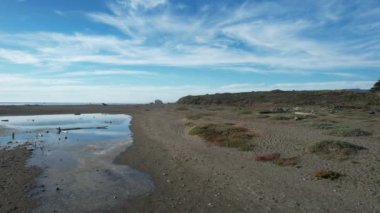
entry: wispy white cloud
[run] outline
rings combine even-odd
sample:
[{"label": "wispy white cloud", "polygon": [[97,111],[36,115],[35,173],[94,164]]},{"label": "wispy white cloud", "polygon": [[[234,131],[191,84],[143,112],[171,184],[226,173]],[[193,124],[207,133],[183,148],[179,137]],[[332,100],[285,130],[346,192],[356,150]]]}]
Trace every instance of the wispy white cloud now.
[{"label": "wispy white cloud", "polygon": [[65,16],[65,13],[63,11],[59,10],[54,10],[54,13],[60,16]]},{"label": "wispy white cloud", "polygon": [[0,48],[0,60],[4,60],[17,64],[37,64],[41,61],[39,59],[32,54],[25,51],[16,50],[10,49],[6,49]]},{"label": "wispy white cloud", "polygon": [[[158,65],[184,67],[195,66],[206,66],[219,67],[228,65],[238,67],[242,65],[254,67],[261,66],[273,67],[277,70],[287,70],[294,73],[307,72],[311,70],[339,68],[363,68],[380,67],[379,57],[380,53],[376,38],[359,40],[355,39],[336,42],[325,39],[316,39],[311,36],[307,36],[310,31],[324,29],[319,27],[331,19],[340,19],[345,13],[331,10],[332,6],[321,6],[321,13],[335,13],[326,16],[323,22],[305,16],[301,19],[289,18],[285,20],[267,17],[269,11],[274,17],[299,12],[282,4],[273,2],[253,3],[247,2],[237,7],[226,7],[221,4],[215,6],[205,5],[203,12],[191,17],[178,14],[176,5],[172,6],[172,2],[161,0],[120,0],[110,1],[108,5],[110,12],[91,12],[86,14],[91,20],[114,27],[125,33],[126,37],[120,37],[108,35],[92,35],[80,33],[67,34],[47,32],[8,34],[0,33],[0,44],[11,44],[23,49],[23,51],[8,49],[0,53],[0,58],[7,60],[12,63],[27,63],[52,67],[64,67],[72,64],[81,63],[120,65]],[[342,5],[340,1],[335,1],[333,5]],[[262,72],[273,73],[266,68]]]},{"label": "wispy white cloud", "polygon": [[4,73],[11,73],[2,71],[0,73],[0,83],[2,87],[1,91],[6,91],[7,89],[11,89],[21,87],[26,87],[45,86],[43,87],[49,86],[66,85],[64,86],[70,85],[74,85],[81,84],[81,81],[73,79],[66,79],[46,78],[36,77],[32,75],[18,74],[1,74]]},{"label": "wispy white cloud", "polygon": [[65,76],[83,77],[98,76],[104,76],[119,75],[123,75],[142,76],[154,76],[159,74],[155,72],[142,71],[128,70],[93,70],[91,71],[85,71],[67,72],[62,74]]}]

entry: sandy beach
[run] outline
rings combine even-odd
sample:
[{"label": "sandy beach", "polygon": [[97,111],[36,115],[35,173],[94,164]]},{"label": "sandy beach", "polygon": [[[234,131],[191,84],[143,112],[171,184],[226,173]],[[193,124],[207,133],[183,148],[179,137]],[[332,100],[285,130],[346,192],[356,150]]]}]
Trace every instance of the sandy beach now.
[{"label": "sandy beach", "polygon": [[[0,115],[64,114],[73,113],[118,113],[127,114],[133,117],[131,128],[133,135],[133,145],[115,159],[114,164],[124,164],[151,175],[156,188],[150,193],[120,202],[119,207],[109,210],[113,212],[376,212],[380,211],[380,182],[380,169],[379,118],[378,114],[370,115],[366,112],[354,113],[347,111],[334,114],[318,111],[317,118],[301,120],[279,120],[267,118],[257,113],[257,109],[252,109],[252,113],[238,113],[234,107],[184,107],[175,104],[171,105],[67,106],[0,106]],[[24,212],[33,208],[33,198],[26,197],[26,192],[33,187],[34,179],[39,173],[38,168],[27,168],[23,166],[29,156],[30,152],[21,147],[10,151],[0,151],[1,165],[0,181],[2,188],[8,187],[0,192],[0,212]],[[360,127],[372,132],[372,136],[362,137],[348,137],[341,139],[359,145],[367,148],[346,160],[332,160],[308,152],[306,147],[325,139],[340,139],[341,137],[326,135],[323,130],[313,128],[312,123],[332,120],[354,128]],[[195,124],[218,123],[230,123],[247,128],[255,134],[252,140],[254,147],[252,151],[241,151],[237,149],[221,147],[206,142],[198,136],[189,135],[189,121]],[[268,162],[255,161],[256,156],[267,153],[279,153],[287,157],[297,157],[297,164],[292,166],[281,166]],[[331,169],[345,175],[336,180],[317,179],[314,174],[318,169]],[[189,119],[189,115],[203,114],[204,116],[194,119]],[[9,184],[11,179],[16,184]]]}]

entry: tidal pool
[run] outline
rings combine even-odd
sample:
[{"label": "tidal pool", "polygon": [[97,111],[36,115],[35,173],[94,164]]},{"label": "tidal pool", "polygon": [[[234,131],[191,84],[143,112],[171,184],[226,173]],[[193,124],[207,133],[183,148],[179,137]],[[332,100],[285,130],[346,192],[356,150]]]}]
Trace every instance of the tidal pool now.
[{"label": "tidal pool", "polygon": [[125,165],[113,165],[114,158],[132,144],[132,137],[129,128],[131,117],[127,115],[95,114],[61,115],[15,116],[0,116],[0,125],[7,130],[7,134],[0,137],[0,147],[10,149],[18,145],[26,144],[33,153],[28,165],[43,168],[43,174],[37,178],[38,185],[29,195],[38,202],[39,206],[33,212],[71,212],[104,211],[126,205],[125,201],[129,198],[150,192],[154,188],[153,183],[148,174],[140,172]]}]

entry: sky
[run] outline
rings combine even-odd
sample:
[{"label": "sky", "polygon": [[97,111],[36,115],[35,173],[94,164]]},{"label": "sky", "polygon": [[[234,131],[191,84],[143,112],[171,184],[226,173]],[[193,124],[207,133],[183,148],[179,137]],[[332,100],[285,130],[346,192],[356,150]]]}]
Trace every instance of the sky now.
[{"label": "sky", "polygon": [[157,99],[172,103],[184,95],[209,94],[227,92],[262,91],[275,90],[368,89],[380,78],[380,0],[277,0],[78,0],[0,0],[0,102],[78,102],[147,103]]}]

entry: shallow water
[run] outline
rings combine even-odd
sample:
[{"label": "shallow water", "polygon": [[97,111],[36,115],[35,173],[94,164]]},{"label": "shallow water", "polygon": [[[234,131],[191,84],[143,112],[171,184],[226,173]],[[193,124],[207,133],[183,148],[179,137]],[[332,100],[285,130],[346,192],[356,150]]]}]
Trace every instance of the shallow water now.
[{"label": "shallow water", "polygon": [[[0,147],[9,149],[24,143],[33,151],[32,157],[27,164],[37,166],[43,169],[43,174],[37,179],[38,187],[29,195],[41,205],[33,211],[38,212],[55,212],[102,211],[116,207],[129,198],[149,192],[153,189],[153,183],[148,175],[123,165],[116,165],[112,163],[115,157],[133,143],[129,128],[131,117],[126,115],[92,114],[70,115],[11,116],[0,117],[0,120],[9,120],[0,122],[3,127],[11,129],[6,136],[0,136]],[[16,132],[13,140],[11,132]]]}]

